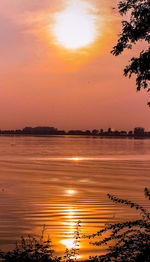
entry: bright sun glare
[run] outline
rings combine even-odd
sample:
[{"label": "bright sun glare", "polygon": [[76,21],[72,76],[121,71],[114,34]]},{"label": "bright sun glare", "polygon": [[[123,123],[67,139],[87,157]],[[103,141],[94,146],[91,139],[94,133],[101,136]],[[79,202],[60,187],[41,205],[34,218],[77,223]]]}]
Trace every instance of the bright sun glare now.
[{"label": "bright sun glare", "polygon": [[73,195],[77,192],[74,190],[68,190],[66,191],[68,195]]},{"label": "bright sun glare", "polygon": [[64,239],[66,240],[61,240],[61,243],[67,247],[69,249],[74,247],[74,241],[76,240],[72,239]]},{"label": "bright sun glare", "polygon": [[94,42],[96,38],[97,34],[96,26],[97,20],[97,15],[95,14],[96,10],[92,5],[86,2],[81,0],[76,0],[78,1],[71,0],[73,1],[68,1],[68,4],[65,10],[56,14],[55,17],[55,24],[53,30],[56,39],[59,44],[68,49],[78,49],[88,45]]}]

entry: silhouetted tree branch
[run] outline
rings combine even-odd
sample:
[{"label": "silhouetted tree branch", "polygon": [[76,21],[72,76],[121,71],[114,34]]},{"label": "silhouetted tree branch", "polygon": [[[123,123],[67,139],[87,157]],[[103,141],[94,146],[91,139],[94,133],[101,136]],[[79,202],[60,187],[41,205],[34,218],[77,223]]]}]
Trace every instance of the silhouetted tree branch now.
[{"label": "silhouetted tree branch", "polygon": [[[119,223],[107,225],[106,227],[95,234],[88,237],[91,238],[96,238],[97,236],[100,240],[90,243],[94,245],[99,246],[106,244],[111,244],[109,247],[109,251],[106,255],[93,257],[90,259],[93,261],[109,262],[113,261],[120,262],[126,262],[130,261],[135,262],[145,262],[150,261],[150,213],[146,209],[139,205],[127,200],[120,199],[109,194],[108,193],[108,198],[112,200],[113,202],[118,203],[124,204],[130,207],[130,208],[134,208],[140,211],[142,218],[134,221],[130,221]],[[145,187],[145,195],[150,201],[150,191]],[[105,237],[105,233],[108,235]]]},{"label": "silhouetted tree branch", "polygon": [[[136,83],[138,92],[142,88],[148,88],[148,82],[150,79],[150,46],[149,48],[150,40],[150,0],[121,0],[118,5],[118,11],[122,16],[128,14],[130,16],[129,20],[122,20],[122,32],[120,33],[117,45],[113,47],[112,54],[116,56],[120,55],[125,49],[131,49],[133,45],[137,43],[138,41],[143,40],[148,43],[148,48],[146,51],[142,50],[138,57],[131,57],[130,64],[125,67],[124,71],[124,75],[131,77],[134,73],[136,76]],[[150,105],[150,101],[148,104]],[[150,91],[150,89],[147,90]]]}]

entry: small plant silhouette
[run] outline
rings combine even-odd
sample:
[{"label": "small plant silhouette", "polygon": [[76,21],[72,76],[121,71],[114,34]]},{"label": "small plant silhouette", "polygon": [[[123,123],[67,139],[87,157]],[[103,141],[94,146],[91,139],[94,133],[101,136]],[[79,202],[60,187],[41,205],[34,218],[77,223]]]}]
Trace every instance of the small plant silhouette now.
[{"label": "small plant silhouette", "polygon": [[64,258],[66,262],[69,262],[77,260],[77,256],[79,255],[79,251],[80,237],[80,230],[81,224],[80,219],[77,223],[76,228],[74,232],[74,240],[73,244],[74,246],[70,249],[67,248],[65,251],[65,254]]},{"label": "small plant silhouette", "polygon": [[[124,204],[130,207],[140,211],[142,218],[134,221],[128,221],[126,222],[107,225],[106,227],[95,234],[92,234],[89,238],[101,237],[101,240],[89,243],[98,246],[100,246],[104,244],[108,245],[111,241],[111,245],[109,247],[109,252],[105,255],[102,256],[90,257],[91,262],[92,261],[109,262],[113,261],[118,262],[146,262],[150,261],[150,213],[142,206],[130,201],[118,198],[109,194],[108,193],[108,198],[114,202]],[[150,200],[150,191],[145,187],[145,197]],[[109,236],[107,237],[104,236],[105,233],[109,233]]]},{"label": "small plant silhouette", "polygon": [[[0,252],[0,259],[5,262],[32,262],[30,261],[39,262],[44,262],[53,261],[53,252],[54,252],[52,248],[51,241],[48,235],[47,239],[44,239],[45,226],[44,225],[40,238],[29,235],[28,236],[27,238],[21,237],[21,240],[16,243],[16,246],[14,250],[7,252]],[[61,259],[57,258],[57,262],[58,261]]]},{"label": "small plant silhouette", "polygon": [[52,254],[54,254],[54,250],[52,248],[52,244],[50,238],[49,240],[49,236],[45,237],[45,230],[46,230],[45,226],[44,226],[40,237],[36,237],[29,235],[25,238],[21,236],[21,240],[17,242],[15,247],[13,250],[6,252],[0,251],[0,261],[7,262],[57,262],[62,261],[69,262],[76,261],[77,259],[79,249],[80,237],[80,221],[78,221],[74,234],[74,246],[70,249],[66,249],[64,257],[56,257]]}]

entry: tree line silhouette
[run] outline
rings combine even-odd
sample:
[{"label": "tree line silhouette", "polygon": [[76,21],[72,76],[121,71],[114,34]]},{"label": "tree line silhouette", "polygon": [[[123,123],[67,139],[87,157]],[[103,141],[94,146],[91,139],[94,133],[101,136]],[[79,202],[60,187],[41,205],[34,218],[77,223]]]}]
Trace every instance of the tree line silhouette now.
[{"label": "tree line silhouette", "polygon": [[119,131],[117,130],[113,130],[110,128],[107,129],[109,130],[99,129],[101,130],[95,129],[91,130],[93,131],[88,130],[82,131],[84,130],[71,130],[67,131],[63,130],[58,130],[57,128],[53,127],[41,126],[37,126],[39,127],[26,127],[22,129],[14,130],[0,130],[0,135],[46,135],[63,135],[82,136],[82,135],[89,136],[109,137],[121,137],[140,138],[150,138],[150,131],[145,132],[144,128],[140,127],[136,127],[132,132],[132,130],[128,131],[123,130]]}]

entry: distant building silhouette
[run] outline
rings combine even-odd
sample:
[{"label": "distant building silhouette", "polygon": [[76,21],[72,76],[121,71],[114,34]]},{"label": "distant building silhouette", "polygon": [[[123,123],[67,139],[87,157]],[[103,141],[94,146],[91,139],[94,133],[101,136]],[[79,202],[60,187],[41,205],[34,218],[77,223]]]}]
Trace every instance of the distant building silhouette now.
[{"label": "distant building silhouette", "polygon": [[108,128],[108,133],[111,133],[112,132],[111,128]]},{"label": "distant building silhouette", "polygon": [[80,130],[70,130],[69,132],[68,130],[68,135],[84,135],[86,133],[84,131]]},{"label": "distant building silhouette", "polygon": [[97,129],[93,129],[95,130],[92,130],[92,135],[98,135],[99,131]]},{"label": "distant building silhouette", "polygon": [[144,128],[142,127],[136,127],[134,130],[134,136],[144,136]]},{"label": "distant building silhouette", "polygon": [[103,129],[100,129],[100,134],[103,135],[104,131]]},{"label": "distant building silhouette", "polygon": [[63,130],[58,130],[57,128],[49,126],[39,126],[35,127],[26,127],[21,130],[22,129],[14,130],[0,130],[0,135],[74,135],[79,136],[83,135],[90,136],[98,136],[102,138],[105,137],[114,138],[112,137],[128,138],[150,138],[150,132],[148,131],[145,132],[144,128],[142,127],[138,127],[134,128],[134,131],[130,130],[130,131],[121,130],[121,131],[109,128],[106,131],[102,129],[99,130],[95,129],[91,130],[93,131],[87,130],[70,130],[67,132]]},{"label": "distant building silhouette", "polygon": [[90,130],[86,130],[85,133],[87,135],[91,135],[91,134]]},{"label": "distant building silhouette", "polygon": [[128,133],[128,136],[132,137],[133,135],[133,131],[131,129]]},{"label": "distant building silhouette", "polygon": [[57,134],[58,131],[57,128],[44,126],[40,126],[36,127],[33,128],[31,127],[26,127],[22,130],[24,134],[37,134],[41,135],[48,134],[46,135],[51,134]]}]

